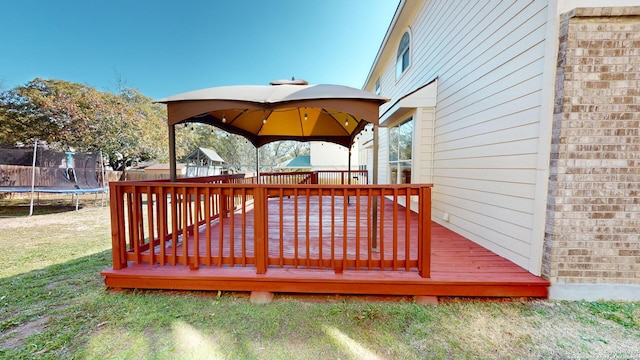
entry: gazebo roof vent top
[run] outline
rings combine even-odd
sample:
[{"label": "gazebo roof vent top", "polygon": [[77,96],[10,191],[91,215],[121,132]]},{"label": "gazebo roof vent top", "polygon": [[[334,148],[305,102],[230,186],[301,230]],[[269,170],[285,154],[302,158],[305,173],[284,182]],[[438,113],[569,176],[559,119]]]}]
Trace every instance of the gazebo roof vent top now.
[{"label": "gazebo roof vent top", "polygon": [[273,86],[282,85],[308,85],[308,81],[300,79],[295,79],[295,77],[292,77],[291,80],[281,79],[283,80],[275,80],[270,82],[269,84]]}]

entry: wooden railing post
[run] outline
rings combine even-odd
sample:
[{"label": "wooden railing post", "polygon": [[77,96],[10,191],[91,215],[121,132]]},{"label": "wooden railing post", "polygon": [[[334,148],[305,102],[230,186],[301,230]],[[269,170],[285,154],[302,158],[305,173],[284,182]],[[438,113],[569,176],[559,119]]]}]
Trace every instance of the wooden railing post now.
[{"label": "wooden railing post", "polygon": [[111,224],[112,246],[112,261],[114,270],[119,270],[124,268],[127,266],[126,257],[126,243],[124,227],[125,222],[124,215],[124,199],[121,191],[122,187],[118,187],[116,182],[112,182],[109,184],[110,190],[110,208]]},{"label": "wooden railing post", "polygon": [[256,274],[265,274],[267,269],[267,251],[266,247],[267,235],[268,214],[267,209],[267,188],[258,186],[254,188],[254,232],[255,236],[254,240],[255,258]]},{"label": "wooden railing post", "polygon": [[420,276],[424,278],[430,278],[431,252],[431,186],[420,188],[419,202],[420,206],[419,211],[419,268]]}]

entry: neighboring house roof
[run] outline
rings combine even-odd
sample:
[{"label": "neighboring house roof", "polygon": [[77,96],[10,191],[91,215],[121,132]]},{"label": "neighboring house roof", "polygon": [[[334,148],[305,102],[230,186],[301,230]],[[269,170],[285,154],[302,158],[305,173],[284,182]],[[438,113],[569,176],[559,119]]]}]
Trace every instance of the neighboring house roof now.
[{"label": "neighboring house roof", "polygon": [[198,158],[198,152],[203,155],[210,160],[214,162],[223,163],[226,161],[220,157],[214,150],[200,147],[199,147],[191,153],[185,158],[187,159],[191,159]]},{"label": "neighboring house roof", "polygon": [[286,167],[293,168],[311,168],[311,159],[310,155],[302,155],[294,158],[286,165]]}]

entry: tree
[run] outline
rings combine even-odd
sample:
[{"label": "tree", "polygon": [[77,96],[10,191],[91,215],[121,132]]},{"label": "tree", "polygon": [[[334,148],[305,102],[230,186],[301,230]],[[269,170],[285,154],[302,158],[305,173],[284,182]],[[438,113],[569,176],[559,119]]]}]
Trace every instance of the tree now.
[{"label": "tree", "polygon": [[18,143],[28,144],[32,144],[35,139],[41,139],[50,142],[54,142],[58,130],[55,119],[52,119],[53,114],[48,110],[48,97],[53,97],[53,92],[50,87],[39,79],[36,79],[24,86],[19,86],[9,91],[3,92],[0,96],[0,115],[4,119],[0,124],[0,144],[13,146]]},{"label": "tree", "polygon": [[124,171],[135,162],[167,158],[167,133],[164,107],[133,89],[123,89],[117,94],[98,91],[90,86],[59,80],[45,80],[36,78],[31,82],[0,94],[0,143],[5,145],[32,144],[35,139],[45,140],[50,147],[62,150],[89,151],[102,150],[114,170]]},{"label": "tree", "polygon": [[[46,141],[51,148],[68,151],[94,151],[101,150],[112,168],[123,172],[122,179],[128,167],[143,161],[168,162],[168,136],[165,106],[155,103],[135,89],[119,87],[117,93],[99,91],[90,86],[59,80],[36,79],[24,85],[0,93],[0,145],[13,146],[17,144],[32,145],[35,139]],[[245,139],[204,124],[189,124],[176,126],[176,157],[181,160],[198,147],[212,148],[230,165],[233,172],[251,172],[255,170],[255,147]],[[266,170],[295,156],[309,153],[309,144],[283,140],[266,145],[260,149],[261,164],[266,165]]]},{"label": "tree", "polygon": [[110,165],[114,170],[123,171],[122,179],[124,178],[126,169],[135,163],[148,160],[166,161],[168,157],[167,153],[168,143],[164,108],[160,105],[154,104],[152,100],[133,89],[124,89],[118,94],[104,93],[105,107],[97,134],[100,139],[101,149],[106,156]]}]

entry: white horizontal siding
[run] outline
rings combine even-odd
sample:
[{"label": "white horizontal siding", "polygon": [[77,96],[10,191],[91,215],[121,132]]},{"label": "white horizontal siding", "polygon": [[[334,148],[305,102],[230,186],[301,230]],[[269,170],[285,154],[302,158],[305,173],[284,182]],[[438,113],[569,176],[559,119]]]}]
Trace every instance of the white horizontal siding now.
[{"label": "white horizontal siding", "polygon": [[458,140],[452,140],[438,146],[436,159],[443,161],[448,159],[467,158],[483,158],[487,157],[520,154],[534,154],[537,150],[537,139],[531,137],[532,133],[538,130],[538,124],[529,124],[529,125],[506,129],[477,136],[465,138]]},{"label": "white horizontal siding", "polygon": [[[533,52],[527,51],[544,41],[545,32],[544,23],[545,9],[533,9],[527,8],[528,11],[522,11],[513,20],[501,27],[491,30],[491,33],[487,32],[488,37],[470,49],[468,53],[460,54],[465,57],[457,63],[458,67],[454,67],[448,70],[448,73],[444,73],[448,80],[442,84],[440,99],[444,101],[452,93],[462,92],[468,86],[472,86],[478,81],[490,82],[500,78],[500,72],[518,69],[523,65],[544,55],[542,47]],[[526,57],[530,57],[529,61],[522,62]],[[491,24],[497,27],[496,21]],[[487,49],[486,44],[492,44]],[[499,75],[493,74],[494,70]]]},{"label": "white horizontal siding", "polygon": [[378,134],[379,142],[379,146],[378,151],[379,155],[378,170],[378,184],[384,184],[389,183],[388,176],[388,163],[389,153],[388,149],[389,143],[388,128],[379,128]]},{"label": "white horizontal siding", "polygon": [[[490,171],[485,171],[477,172],[473,175],[475,179],[498,182],[532,184],[536,183],[534,181],[536,173],[536,169],[493,169]],[[460,178],[464,179],[468,178],[468,170],[457,168],[452,169],[440,168],[438,172],[440,179],[455,178]]]},{"label": "white horizontal siding", "polygon": [[[398,36],[391,38],[385,55],[379,58],[386,63],[380,77],[382,95],[393,100],[381,108],[382,113],[402,97],[436,78],[439,82],[434,124],[416,124],[414,166],[422,182],[433,166],[433,213],[436,219],[445,211],[451,215],[450,223],[439,222],[528,269],[530,264],[539,139],[545,48],[547,1],[460,1],[433,0],[423,2],[406,24],[398,24]],[[395,78],[395,59],[399,38],[407,28],[412,32],[411,65],[399,80]],[[380,157],[381,181],[387,182],[388,147],[386,135],[380,137]]]},{"label": "white horizontal siding", "polygon": [[[506,223],[509,223],[520,227],[530,229],[531,227],[531,219],[527,212],[497,206],[497,204],[489,204],[481,202],[475,202],[469,199],[453,196],[444,196],[439,200],[433,202],[439,203],[448,213],[458,215],[460,209],[465,209],[465,211],[472,211],[470,209],[480,214],[491,216],[498,213],[507,213],[510,215],[505,219],[500,219]],[[450,219],[452,223],[456,223],[456,216]]]},{"label": "white horizontal siding", "polygon": [[[472,121],[480,116],[470,116],[464,124],[460,123],[443,125],[439,127],[438,142],[437,151],[446,151],[452,148],[475,146],[482,144],[476,139],[484,134],[496,132],[498,127],[503,131],[521,131],[517,129],[529,127],[530,125],[539,123],[539,108],[535,107],[528,109],[520,109],[514,110],[508,105],[515,105],[513,101],[499,108],[494,108],[491,116],[482,116],[481,121]],[[524,134],[522,138],[504,138],[503,142],[522,139],[536,137],[536,133]],[[524,103],[532,100],[537,96],[536,94],[519,99]]]},{"label": "white horizontal siding", "polygon": [[[486,157],[481,159],[475,158],[467,158],[451,159],[444,161],[435,160],[436,177],[439,174],[438,169],[473,169],[490,171],[493,169],[533,169],[536,162],[537,154],[527,154],[525,155],[507,155],[490,157]],[[475,174],[469,170],[467,178],[472,179]]]},{"label": "white horizontal siding", "polygon": [[416,117],[415,124],[416,132],[414,142],[415,146],[413,168],[413,183],[433,183],[433,162],[434,158],[433,149],[434,132],[433,125],[434,110],[431,108],[426,108]]}]

